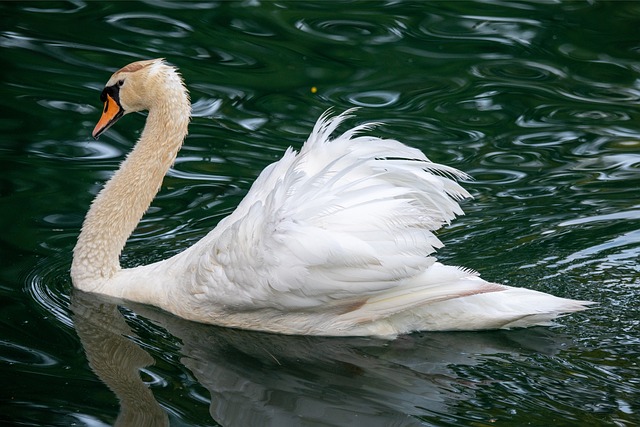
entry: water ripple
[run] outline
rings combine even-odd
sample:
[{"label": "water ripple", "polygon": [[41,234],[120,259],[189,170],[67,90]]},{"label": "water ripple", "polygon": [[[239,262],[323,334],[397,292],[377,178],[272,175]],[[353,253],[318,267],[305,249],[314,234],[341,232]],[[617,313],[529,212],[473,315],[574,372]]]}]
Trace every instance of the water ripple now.
[{"label": "water ripple", "polygon": [[640,90],[636,88],[603,83],[598,83],[591,81],[586,84],[574,87],[572,92],[562,88],[558,88],[558,92],[567,98],[572,100],[585,102],[589,103],[622,105],[626,106],[640,102]]},{"label": "water ripple", "polygon": [[526,173],[514,170],[491,168],[476,168],[468,172],[473,178],[475,184],[483,184],[490,183],[493,185],[501,185],[517,183],[526,177]]},{"label": "water ripple", "polygon": [[581,109],[575,105],[569,106],[565,104],[544,104],[535,106],[526,111],[515,120],[519,127],[527,128],[548,127],[555,125],[559,125],[566,126],[570,124],[581,126],[587,126],[594,127],[603,123],[614,123],[623,121],[627,121],[631,119],[629,113],[620,107],[609,105],[602,105],[596,109],[592,104]]},{"label": "water ripple", "polygon": [[192,103],[192,117],[196,117],[211,118],[215,115],[222,105],[222,101],[219,99],[214,99],[200,98]]},{"label": "water ripple", "polygon": [[187,2],[180,0],[142,0],[142,2],[150,5],[150,6],[173,10],[198,10],[215,9],[218,5],[214,2],[209,2],[211,1],[203,2],[191,1]]},{"label": "water ripple", "polygon": [[[163,15],[150,13],[123,13],[112,15],[106,18],[106,21],[118,28],[138,34],[149,36],[173,38],[183,38],[188,36],[193,32],[193,28],[189,25],[181,21],[167,17]],[[164,29],[158,29],[164,27]]]},{"label": "water ripple", "polygon": [[67,141],[63,143],[58,140],[44,140],[30,144],[28,151],[40,157],[59,160],[63,159],[68,160],[101,160],[122,158],[124,151],[118,149],[111,144],[98,141]]},{"label": "water ripple", "polygon": [[610,214],[598,215],[593,216],[589,217],[570,220],[558,224],[558,227],[565,227],[578,225],[587,224],[595,222],[608,222],[614,220],[640,220],[640,210],[630,210],[628,211],[618,212]]},{"label": "water ripple", "polygon": [[47,313],[53,314],[58,321],[71,329],[73,325],[69,309],[70,299],[69,294],[70,282],[68,266],[69,266],[69,259],[65,257],[55,256],[51,256],[40,261],[32,270],[28,272],[24,281],[26,285],[26,290],[34,301]]},{"label": "water ripple", "polygon": [[479,16],[475,15],[460,16],[456,19],[449,19],[445,16],[435,16],[430,17],[419,26],[420,31],[427,36],[453,40],[465,40],[471,43],[479,41],[509,46],[518,45],[529,46],[538,33],[542,26],[539,21],[532,19],[513,17]]},{"label": "water ripple", "polygon": [[29,7],[25,7],[25,11],[36,13],[42,13],[53,14],[57,13],[68,14],[73,14],[82,11],[82,9],[86,8],[86,2],[79,0],[70,0],[60,4],[54,3],[45,3],[46,6],[68,6],[68,8],[58,7],[41,7],[39,8],[29,4]]},{"label": "water ripple", "polygon": [[266,37],[272,37],[276,35],[276,32],[266,27],[260,23],[253,20],[236,18],[231,21],[230,24],[231,27],[240,31],[245,34],[253,36]]},{"label": "water ripple", "polygon": [[543,147],[554,146],[573,141],[578,141],[581,135],[573,131],[559,131],[538,132],[534,132],[526,134],[522,134],[514,136],[513,144],[518,146],[535,147]]},{"label": "water ripple", "polygon": [[536,151],[525,151],[521,150],[517,152],[511,151],[496,151],[485,154],[481,160],[481,164],[489,166],[507,166],[518,167],[518,169],[541,169],[546,165],[545,160],[540,152]]},{"label": "water ripple", "polygon": [[69,111],[81,114],[93,113],[97,110],[92,106],[84,104],[79,104],[65,101],[57,100],[50,100],[44,99],[38,101],[38,104],[44,107],[63,111]]},{"label": "water ripple", "polygon": [[347,98],[355,105],[363,107],[387,107],[396,103],[400,97],[400,93],[393,91],[365,91],[367,92],[351,93]]},{"label": "water ripple", "polygon": [[313,19],[308,18],[299,20],[294,23],[295,28],[315,38],[322,38],[338,42],[349,44],[363,43],[369,45],[376,45],[396,42],[402,38],[403,25],[397,21],[392,24],[388,22],[384,24],[366,21],[362,19]]},{"label": "water ripple", "polygon": [[210,46],[205,49],[207,53],[206,57],[213,57],[220,63],[228,66],[248,68],[254,68],[263,63],[256,58],[258,57],[236,51],[232,51],[219,47],[214,47]]},{"label": "water ripple", "polygon": [[31,369],[36,366],[51,366],[56,365],[60,362],[50,355],[41,350],[37,350],[33,348],[20,345],[19,344],[0,340],[0,362],[11,364],[22,364],[27,366]]},{"label": "water ripple", "polygon": [[576,269],[582,270],[592,268],[600,270],[607,270],[615,266],[625,266],[630,269],[640,273],[640,267],[636,262],[640,257],[640,230],[636,230],[620,235],[602,242],[574,252],[553,264],[549,267],[560,269],[559,274],[565,274],[570,271]]},{"label": "water ripple", "polygon": [[497,78],[506,80],[547,82],[567,77],[567,73],[556,66],[530,60],[519,60],[511,58],[508,60],[498,60],[488,61],[472,66],[470,72],[476,77],[485,79],[489,78],[493,79]]}]

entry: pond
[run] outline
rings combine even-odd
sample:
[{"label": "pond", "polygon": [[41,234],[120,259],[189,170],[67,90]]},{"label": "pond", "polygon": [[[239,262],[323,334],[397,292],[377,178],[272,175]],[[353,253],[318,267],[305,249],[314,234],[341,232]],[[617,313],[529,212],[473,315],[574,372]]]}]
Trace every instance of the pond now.
[{"label": "pond", "polygon": [[[3,234],[0,244],[0,372],[2,380],[0,424],[50,426],[160,425],[189,426],[632,426],[640,424],[640,149],[640,2],[219,1],[77,2],[1,2],[0,50],[2,83],[0,130],[0,218]],[[130,239],[121,260],[126,267],[162,260],[189,247],[235,208],[263,168],[280,158],[288,146],[299,149],[322,112],[360,107],[348,125],[381,121],[373,133],[421,149],[430,159],[465,171],[473,178],[462,182],[475,198],[463,202],[464,215],[437,233],[445,245],[436,255],[441,262],[476,269],[487,280],[539,290],[563,297],[599,302],[595,308],[560,319],[558,327],[484,332],[422,332],[392,340],[282,336],[196,324],[147,306],[123,304],[73,291],[69,274],[72,252],[88,205],[131,148],[144,123],[144,115],[129,115],[95,142],[90,136],[102,108],[98,95],[111,73],[134,60],[162,57],[180,69],[191,94],[194,115],[185,144],[153,204]]]}]

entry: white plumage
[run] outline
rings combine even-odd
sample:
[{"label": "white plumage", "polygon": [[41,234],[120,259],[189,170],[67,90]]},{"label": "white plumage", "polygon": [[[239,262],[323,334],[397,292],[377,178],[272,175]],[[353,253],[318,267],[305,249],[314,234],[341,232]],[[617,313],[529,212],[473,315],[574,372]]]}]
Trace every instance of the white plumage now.
[{"label": "white plumage", "polygon": [[[96,253],[120,253],[124,243],[96,242],[92,235],[129,234],[134,230],[113,230],[108,223],[92,221],[92,210],[110,210],[109,215],[125,215],[112,206],[129,207],[134,192],[123,194],[106,190],[99,196],[109,202],[93,202],[73,257],[72,277],[77,288],[156,305],[177,315],[200,322],[290,334],[395,336],[417,330],[466,330],[504,328],[548,324],[560,314],[584,309],[587,302],[569,300],[530,290],[488,283],[471,270],[439,264],[432,254],[443,245],[433,232],[463,213],[457,201],[471,196],[454,179],[467,176],[458,170],[429,161],[422,152],[397,141],[362,135],[370,126],[359,126],[331,139],[339,125],[347,118],[349,112],[333,117],[327,113],[319,119],[299,154],[290,148],[279,161],[270,165],[262,172],[235,211],[192,247],[169,259],[153,264],[125,270],[107,264],[96,268]],[[188,98],[175,70],[158,59],[131,64],[112,76],[110,82],[126,81],[117,94],[123,113],[149,108],[149,121],[133,153],[148,146],[168,153],[161,173],[146,160],[131,155],[111,181],[150,176],[137,191],[146,192],[142,200],[152,200],[186,133],[186,123],[174,123],[176,117],[187,116]],[[131,91],[142,86],[157,97],[140,101],[146,95]],[[99,134],[114,122],[101,120],[93,134]],[[185,130],[181,131],[156,131],[157,125]],[[133,215],[137,224],[148,204]],[[162,90],[149,90],[149,84],[157,85]]]}]

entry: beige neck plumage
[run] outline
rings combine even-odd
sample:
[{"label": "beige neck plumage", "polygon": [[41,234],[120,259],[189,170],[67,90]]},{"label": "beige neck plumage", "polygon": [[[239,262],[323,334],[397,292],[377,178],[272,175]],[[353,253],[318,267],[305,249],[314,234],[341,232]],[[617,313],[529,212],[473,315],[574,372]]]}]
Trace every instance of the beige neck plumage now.
[{"label": "beige neck plumage", "polygon": [[91,291],[120,270],[119,257],[128,239],[160,188],[164,176],[173,163],[186,135],[190,116],[190,108],[187,93],[180,83],[173,94],[168,88],[156,106],[151,107],[141,138],[118,170],[96,197],[86,217],[74,251],[71,275],[75,286],[86,291]]}]

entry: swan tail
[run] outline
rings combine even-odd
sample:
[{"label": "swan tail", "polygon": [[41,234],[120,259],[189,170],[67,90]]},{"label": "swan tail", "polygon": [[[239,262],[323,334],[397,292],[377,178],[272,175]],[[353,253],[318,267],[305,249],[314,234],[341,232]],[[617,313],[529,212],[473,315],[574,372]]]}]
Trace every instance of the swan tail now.
[{"label": "swan tail", "polygon": [[[421,285],[396,289],[372,297],[353,311],[343,314],[341,320],[358,324],[353,330],[360,330],[369,334],[392,338],[400,334],[423,330],[436,331],[449,331],[507,329],[537,326],[551,326],[557,318],[570,313],[587,309],[593,302],[567,299],[524,288],[517,288],[484,281],[473,272],[456,267],[446,266],[436,263],[430,270],[415,279],[423,281]],[[436,282],[432,280],[439,277]]]}]

